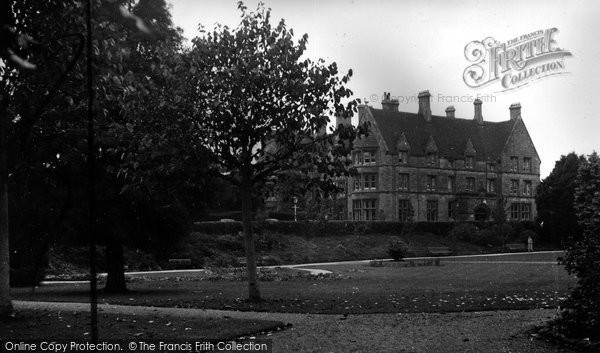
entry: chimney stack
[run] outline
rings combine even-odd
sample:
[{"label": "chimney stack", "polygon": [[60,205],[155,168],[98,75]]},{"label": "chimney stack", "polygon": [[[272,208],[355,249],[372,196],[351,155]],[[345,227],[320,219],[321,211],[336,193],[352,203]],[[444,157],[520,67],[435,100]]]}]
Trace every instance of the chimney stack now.
[{"label": "chimney stack", "polygon": [[450,105],[452,106],[448,106],[445,111],[448,118],[455,118],[455,110],[454,106]]},{"label": "chimney stack", "polygon": [[515,120],[521,118],[521,107],[520,103],[512,103],[509,109],[510,111],[510,120]]},{"label": "chimney stack", "polygon": [[483,125],[484,123],[483,117],[482,114],[482,102],[478,97],[474,102],[474,120],[475,120],[479,123],[477,124]]},{"label": "chimney stack", "polygon": [[398,99],[391,99],[391,93],[389,92],[384,92],[382,102],[382,106],[383,110],[390,111],[395,111],[395,112],[399,111],[398,106],[399,108],[399,103]]},{"label": "chimney stack", "polygon": [[419,102],[419,106],[418,115],[424,118],[426,122],[431,122],[432,117],[431,119],[430,98],[430,94],[428,90],[424,90],[426,91],[419,92],[418,96]]}]

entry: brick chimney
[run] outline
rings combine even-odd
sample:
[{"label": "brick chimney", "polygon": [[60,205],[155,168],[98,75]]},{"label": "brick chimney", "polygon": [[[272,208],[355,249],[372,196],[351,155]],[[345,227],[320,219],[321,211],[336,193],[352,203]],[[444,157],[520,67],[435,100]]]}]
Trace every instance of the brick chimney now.
[{"label": "brick chimney", "polygon": [[482,102],[478,97],[474,102],[474,120],[475,120],[479,123],[477,124],[483,125],[484,123],[483,117],[482,114]]},{"label": "brick chimney", "polygon": [[455,110],[454,106],[448,106],[445,111],[448,118],[455,118]]},{"label": "brick chimney", "polygon": [[431,122],[430,96],[430,94],[428,90],[424,90],[426,91],[419,92],[418,96],[419,102],[419,106],[418,115],[424,118],[426,122]]},{"label": "brick chimney", "polygon": [[383,110],[390,111],[398,111],[399,103],[398,99],[391,99],[391,93],[387,92],[384,92],[382,102],[381,102]]},{"label": "brick chimney", "polygon": [[510,120],[515,120],[521,118],[521,107],[520,103],[512,103],[509,109],[510,111]]}]

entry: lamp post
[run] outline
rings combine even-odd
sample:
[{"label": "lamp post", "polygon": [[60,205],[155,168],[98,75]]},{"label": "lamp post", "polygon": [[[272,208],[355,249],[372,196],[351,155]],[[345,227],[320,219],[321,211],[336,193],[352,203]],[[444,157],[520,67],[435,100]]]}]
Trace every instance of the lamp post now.
[{"label": "lamp post", "polygon": [[298,208],[297,203],[298,201],[297,197],[294,196],[293,199],[294,206],[292,207],[294,210],[294,221],[297,222],[297,210]]}]

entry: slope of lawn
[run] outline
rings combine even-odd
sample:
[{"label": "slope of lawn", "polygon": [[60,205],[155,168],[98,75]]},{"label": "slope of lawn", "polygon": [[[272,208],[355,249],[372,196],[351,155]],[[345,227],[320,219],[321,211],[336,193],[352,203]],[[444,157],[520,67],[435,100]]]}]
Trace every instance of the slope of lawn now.
[{"label": "slope of lawn", "polygon": [[[100,302],[140,305],[290,312],[313,313],[446,312],[509,309],[548,308],[557,307],[575,281],[560,265],[533,261],[529,263],[504,261],[500,262],[461,263],[442,261],[440,266],[418,267],[372,267],[367,263],[317,266],[317,268],[332,271],[330,275],[313,276],[306,273],[288,269],[261,269],[261,288],[264,301],[260,303],[250,303],[245,301],[247,290],[243,269],[224,269],[219,273],[208,271],[192,274],[154,278],[138,278],[128,285],[131,292],[118,295],[100,294]],[[13,289],[13,297],[24,300],[87,301],[87,285],[67,284],[37,287],[34,292],[29,289]],[[520,254],[513,258],[548,259],[550,255],[533,254]]]}]

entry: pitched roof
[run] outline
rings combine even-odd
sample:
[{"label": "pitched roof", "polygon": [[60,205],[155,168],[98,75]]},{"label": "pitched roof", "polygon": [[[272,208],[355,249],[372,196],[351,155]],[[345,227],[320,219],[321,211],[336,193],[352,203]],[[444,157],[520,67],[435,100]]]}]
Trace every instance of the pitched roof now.
[{"label": "pitched roof", "polygon": [[467,149],[473,148],[476,152],[475,159],[480,160],[491,160],[499,158],[504,147],[510,135],[516,120],[510,120],[499,122],[492,122],[486,121],[483,126],[473,119],[463,119],[438,116],[432,116],[432,121],[429,123],[415,113],[391,111],[368,107],[383,138],[392,153],[397,153],[396,147],[403,132],[410,147],[411,155],[424,156],[428,143],[432,137],[438,148],[438,155],[450,160],[463,159]]}]

